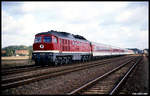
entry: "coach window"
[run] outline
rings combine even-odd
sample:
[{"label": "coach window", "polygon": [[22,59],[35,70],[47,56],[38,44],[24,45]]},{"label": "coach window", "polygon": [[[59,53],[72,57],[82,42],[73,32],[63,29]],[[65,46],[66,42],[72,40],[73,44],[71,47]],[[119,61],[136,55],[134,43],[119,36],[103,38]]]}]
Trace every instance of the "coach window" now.
[{"label": "coach window", "polygon": [[45,36],[43,40],[45,43],[50,43],[51,41],[51,37],[47,36]]},{"label": "coach window", "polygon": [[35,43],[37,43],[41,42],[41,36],[37,36],[39,37],[35,37]]}]

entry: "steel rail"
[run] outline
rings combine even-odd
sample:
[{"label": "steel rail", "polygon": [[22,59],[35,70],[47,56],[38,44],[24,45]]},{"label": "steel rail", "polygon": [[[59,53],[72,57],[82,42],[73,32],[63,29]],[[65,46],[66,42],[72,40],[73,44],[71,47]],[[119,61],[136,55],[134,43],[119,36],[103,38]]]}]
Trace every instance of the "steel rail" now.
[{"label": "steel rail", "polygon": [[139,57],[135,58],[134,58],[126,62],[121,65],[106,73],[101,76],[100,76],[97,78],[89,82],[78,88],[74,90],[69,93],[66,94],[68,95],[72,95],[77,93],[84,89],[93,84],[101,79],[102,79],[106,77],[112,73],[116,71],[124,66],[134,60],[138,58]]},{"label": "steel rail", "polygon": [[2,70],[8,70],[12,69],[23,68],[35,66],[36,65],[23,65],[25,66],[21,65],[23,66],[17,66],[5,68],[2,68]]},{"label": "steel rail", "polygon": [[110,95],[116,94],[116,93],[121,85],[129,75],[131,72],[132,70],[133,72],[133,70],[137,64],[139,64],[142,59],[141,57],[138,61],[135,61],[137,62],[133,65],[131,67],[123,77],[119,82],[112,90],[109,94]]},{"label": "steel rail", "polygon": [[35,69],[35,70],[41,68],[40,66],[31,66],[29,67],[22,68],[16,69],[9,70],[11,69],[7,70],[9,71],[4,71],[0,72],[3,73],[1,75],[3,76],[11,74],[19,73],[20,72],[24,72],[31,71]]}]

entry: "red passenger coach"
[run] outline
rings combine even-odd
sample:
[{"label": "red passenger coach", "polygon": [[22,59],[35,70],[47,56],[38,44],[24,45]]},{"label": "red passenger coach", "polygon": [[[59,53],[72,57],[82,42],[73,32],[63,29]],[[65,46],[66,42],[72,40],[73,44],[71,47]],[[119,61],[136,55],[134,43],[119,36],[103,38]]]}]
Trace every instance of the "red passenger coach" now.
[{"label": "red passenger coach", "polygon": [[52,64],[52,63],[56,65],[59,64],[68,63],[72,61],[73,60],[83,60],[81,61],[89,60],[90,57],[91,59],[91,47],[90,42],[83,37],[79,35],[74,35],[69,33],[63,32],[59,32],[51,30],[51,31],[39,33],[35,35],[35,40],[33,46],[33,52],[32,59],[35,60],[35,61],[37,65],[42,64]]}]

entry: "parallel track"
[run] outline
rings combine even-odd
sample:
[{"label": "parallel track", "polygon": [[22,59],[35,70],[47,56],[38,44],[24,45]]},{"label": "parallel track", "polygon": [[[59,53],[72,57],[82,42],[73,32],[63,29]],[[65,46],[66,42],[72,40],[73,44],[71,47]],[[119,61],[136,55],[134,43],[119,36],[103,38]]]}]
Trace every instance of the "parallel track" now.
[{"label": "parallel track", "polygon": [[2,72],[2,76],[6,76],[7,75],[20,73],[32,71],[39,70],[47,69],[53,67],[51,66],[38,66],[32,65],[34,66],[24,67],[26,68],[21,68],[9,70],[5,71],[7,70],[3,71]]},{"label": "parallel track", "polygon": [[[141,61],[141,58],[135,58],[131,60],[129,60],[123,64],[116,68],[95,79],[89,82],[78,88],[74,90],[69,93],[67,93],[68,95],[79,94],[108,94],[112,95],[113,94],[117,94],[115,93],[119,90],[118,89],[122,83],[129,74],[131,71],[136,65],[137,64]],[[119,83],[115,85],[114,88],[113,87],[114,82],[113,82],[111,77],[108,76],[112,76],[115,74],[112,74],[118,71],[120,72],[121,69],[125,67],[124,66],[131,64],[132,63],[134,63],[132,67],[129,70],[123,77],[124,78],[120,80],[122,81],[117,82]],[[113,88],[112,90],[111,87]]]},{"label": "parallel track", "polygon": [[119,83],[115,85],[113,89],[111,90],[109,94],[111,95],[118,94],[119,90],[119,87],[120,89],[122,84],[123,86],[123,84],[130,74],[134,69],[136,65],[140,63],[142,60],[142,58],[141,58],[135,62],[129,69],[119,82]]}]

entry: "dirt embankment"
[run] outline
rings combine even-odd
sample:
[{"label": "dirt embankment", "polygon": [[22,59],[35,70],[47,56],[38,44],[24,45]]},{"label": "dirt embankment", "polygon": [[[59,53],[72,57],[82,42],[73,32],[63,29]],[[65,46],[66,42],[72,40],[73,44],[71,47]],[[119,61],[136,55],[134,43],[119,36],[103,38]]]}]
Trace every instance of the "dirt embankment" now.
[{"label": "dirt embankment", "polygon": [[30,56],[13,56],[9,57],[1,57],[1,67],[4,68],[14,67],[17,66],[21,66],[34,64],[34,62],[35,61],[31,60],[32,59],[28,57]]},{"label": "dirt embankment", "polygon": [[11,56],[9,57],[1,57],[1,60],[16,60],[25,59],[29,59],[29,56]]}]

